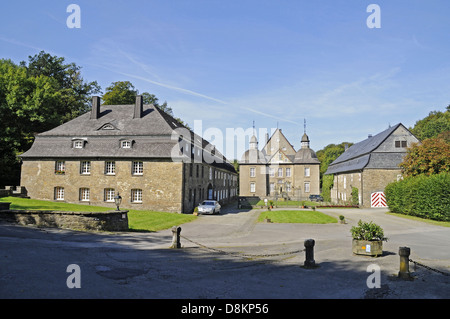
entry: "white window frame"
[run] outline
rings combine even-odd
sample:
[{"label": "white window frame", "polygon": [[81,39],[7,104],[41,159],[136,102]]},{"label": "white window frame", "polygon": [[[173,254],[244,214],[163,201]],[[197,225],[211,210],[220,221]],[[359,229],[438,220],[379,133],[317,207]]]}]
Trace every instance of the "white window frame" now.
[{"label": "white window frame", "polygon": [[64,200],[64,187],[55,187],[54,194],[55,201],[56,200]]},{"label": "white window frame", "polygon": [[142,193],[142,189],[132,189],[131,192],[131,202],[134,203],[142,203],[142,197],[143,199]]},{"label": "white window frame", "polygon": [[286,168],[286,177],[291,177],[291,168]]},{"label": "white window frame", "polygon": [[114,202],[115,193],[115,189],[113,188],[105,188],[104,191],[104,201],[107,202]]},{"label": "white window frame", "polygon": [[255,193],[256,191],[256,184],[253,182],[251,182],[250,185],[250,191],[251,193]]},{"label": "white window frame", "polygon": [[269,176],[271,177],[275,177],[275,171],[273,167],[269,167]]},{"label": "white window frame", "polygon": [[73,148],[80,149],[84,148],[84,141],[82,140],[76,140],[74,141],[73,142]]},{"label": "white window frame", "polygon": [[306,193],[310,193],[310,184],[309,182],[305,182],[304,185],[304,192]]},{"label": "white window frame", "polygon": [[132,144],[132,142],[128,140],[123,140],[125,141],[121,141],[121,148],[128,149],[130,149]]},{"label": "white window frame", "polygon": [[141,161],[133,161],[132,166],[132,174],[135,175],[143,175],[143,162]]},{"label": "white window frame", "polygon": [[115,175],[115,161],[105,161],[105,174],[108,175]]},{"label": "white window frame", "polygon": [[83,202],[90,201],[90,189],[88,188],[80,188],[80,201],[85,201]]},{"label": "white window frame", "polygon": [[256,168],[252,167],[250,169],[250,177],[255,177],[256,175]]},{"label": "white window frame", "polygon": [[90,175],[91,167],[91,162],[89,161],[81,161],[80,166],[80,173],[83,175]]},{"label": "white window frame", "polygon": [[57,170],[58,171],[65,173],[65,161],[56,161],[55,166],[55,174]]},{"label": "white window frame", "polygon": [[278,169],[278,177],[283,177],[283,168],[281,167],[279,168]]},{"label": "white window frame", "polygon": [[310,177],[310,167],[305,167],[304,169],[304,173],[305,175],[303,176],[307,177]]}]

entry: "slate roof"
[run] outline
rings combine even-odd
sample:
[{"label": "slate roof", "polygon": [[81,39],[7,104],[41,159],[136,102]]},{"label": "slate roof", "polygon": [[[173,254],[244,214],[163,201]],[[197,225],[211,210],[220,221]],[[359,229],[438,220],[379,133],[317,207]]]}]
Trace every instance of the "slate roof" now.
[{"label": "slate roof", "polygon": [[[398,127],[403,125],[400,123],[375,135],[353,145],[349,148],[334,161],[329,166],[325,174],[332,174],[350,171],[360,170],[366,167],[369,163],[373,151],[379,147]],[[393,156],[397,158],[402,156],[399,154],[385,154],[379,156],[385,156],[386,160],[391,158]],[[383,169],[387,167],[379,167]]]},{"label": "slate roof", "polygon": [[[153,105],[143,105],[142,118],[133,118],[135,105],[101,105],[100,110],[100,115],[98,119],[90,119],[91,112],[86,113],[53,129],[36,135],[35,141],[30,149],[20,156],[25,159],[42,158],[87,158],[91,157],[112,158],[173,158],[173,151],[178,145],[178,138],[173,138],[172,133],[178,129],[183,129],[183,133],[191,136],[184,136],[188,141],[203,149],[206,147],[215,148],[214,146],[182,125],[174,118]],[[215,154],[216,161],[211,165],[229,170],[235,173],[234,166],[216,149]],[[85,141],[85,147],[81,149],[72,148],[74,139],[81,139]],[[123,139],[132,141],[132,148],[128,149],[121,148],[120,143]],[[180,158],[184,157],[180,154]]]}]

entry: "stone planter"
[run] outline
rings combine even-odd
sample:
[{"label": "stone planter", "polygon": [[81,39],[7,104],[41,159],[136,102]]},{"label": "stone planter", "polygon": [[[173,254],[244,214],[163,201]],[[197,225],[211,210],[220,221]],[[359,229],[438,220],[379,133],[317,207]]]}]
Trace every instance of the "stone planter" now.
[{"label": "stone planter", "polygon": [[354,254],[361,255],[374,256],[378,256],[382,255],[383,250],[382,247],[382,241],[375,241],[359,240],[353,239],[352,244],[352,250]]}]

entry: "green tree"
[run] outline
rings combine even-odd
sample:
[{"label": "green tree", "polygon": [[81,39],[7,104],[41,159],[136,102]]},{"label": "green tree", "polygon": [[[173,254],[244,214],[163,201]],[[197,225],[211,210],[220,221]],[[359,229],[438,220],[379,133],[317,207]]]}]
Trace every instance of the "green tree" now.
[{"label": "green tree", "polygon": [[416,122],[413,128],[410,128],[410,130],[418,139],[422,141],[428,138],[432,138],[446,131],[450,131],[450,105],[447,107],[445,112],[438,111],[434,111],[430,112],[428,116]]},{"label": "green tree", "polygon": [[429,138],[424,140],[421,144],[415,143],[407,150],[407,153],[402,162],[399,166],[401,167],[404,174],[408,176],[414,176],[422,174],[429,175],[438,174],[442,172],[450,172],[450,143],[446,142],[443,138],[437,137],[435,138]]},{"label": "green tree", "polygon": [[17,156],[30,148],[36,134],[53,128],[83,113],[90,108],[90,95],[98,93],[100,89],[96,82],[85,82],[81,76],[80,68],[74,64],[66,64],[64,58],[52,56],[42,51],[34,56],[29,56],[29,64],[23,61],[18,65],[10,60],[0,59],[0,122],[0,186],[19,184],[20,164]]},{"label": "green tree", "polygon": [[[118,81],[116,82],[112,82],[110,86],[106,88],[106,93],[102,96],[103,104],[106,105],[115,105],[130,104],[134,104],[136,97],[139,93],[139,92],[130,81]],[[144,104],[152,104],[171,116],[182,125],[189,129],[189,126],[183,121],[179,118],[174,116],[172,108],[168,106],[166,100],[163,104],[159,104],[159,99],[153,94],[144,91],[141,95],[142,95]]]}]

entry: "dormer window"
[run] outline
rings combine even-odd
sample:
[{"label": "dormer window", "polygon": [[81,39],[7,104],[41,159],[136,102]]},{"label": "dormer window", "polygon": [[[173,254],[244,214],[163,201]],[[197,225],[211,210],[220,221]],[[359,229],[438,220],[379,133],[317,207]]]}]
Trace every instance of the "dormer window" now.
[{"label": "dormer window", "polygon": [[121,148],[128,149],[130,149],[132,145],[132,141],[128,140],[123,140],[125,141],[121,141]]},{"label": "dormer window", "polygon": [[86,141],[87,140],[81,139],[73,139],[73,145],[72,143],[73,148],[80,149],[84,148]]}]

